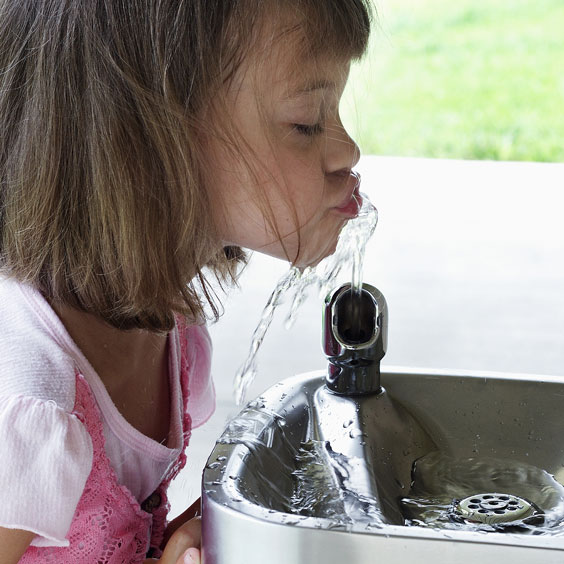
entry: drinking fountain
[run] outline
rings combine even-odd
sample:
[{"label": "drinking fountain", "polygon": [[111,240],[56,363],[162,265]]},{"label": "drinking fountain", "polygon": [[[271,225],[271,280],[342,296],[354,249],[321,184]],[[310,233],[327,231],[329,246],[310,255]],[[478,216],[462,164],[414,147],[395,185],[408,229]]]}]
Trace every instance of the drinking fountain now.
[{"label": "drinking fountain", "polygon": [[381,291],[366,283],[357,296],[348,283],[333,291],[326,299],[323,314],[323,349],[328,361],[325,384],[316,390],[312,398],[312,438],[322,442],[341,457],[356,464],[348,464],[346,479],[346,490],[371,502],[371,511],[364,515],[357,513],[356,518],[371,522],[402,524],[404,520],[397,501],[411,481],[411,471],[414,461],[436,448],[427,434],[407,411],[389,395],[381,384],[380,363],[387,350],[387,304]]},{"label": "drinking fountain", "polygon": [[348,283],[328,294],[323,311],[323,349],[328,361],[328,369],[287,378],[249,403],[226,427],[209,458],[202,479],[202,551],[204,564],[312,563],[337,564],[345,559],[351,563],[394,562],[429,564],[441,560],[445,562],[495,564],[504,557],[517,564],[564,562],[564,487],[564,427],[561,416],[564,406],[564,377],[386,367],[380,366],[387,348],[388,309],[383,294],[367,283],[356,293]]}]

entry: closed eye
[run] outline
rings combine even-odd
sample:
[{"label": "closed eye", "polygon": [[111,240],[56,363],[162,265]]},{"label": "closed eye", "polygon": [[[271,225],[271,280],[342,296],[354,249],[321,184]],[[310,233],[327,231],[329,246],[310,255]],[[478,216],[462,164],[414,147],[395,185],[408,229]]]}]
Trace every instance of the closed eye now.
[{"label": "closed eye", "polygon": [[323,126],[319,123],[311,125],[303,124],[294,124],[293,126],[296,131],[302,135],[310,137],[321,134],[323,131]]}]

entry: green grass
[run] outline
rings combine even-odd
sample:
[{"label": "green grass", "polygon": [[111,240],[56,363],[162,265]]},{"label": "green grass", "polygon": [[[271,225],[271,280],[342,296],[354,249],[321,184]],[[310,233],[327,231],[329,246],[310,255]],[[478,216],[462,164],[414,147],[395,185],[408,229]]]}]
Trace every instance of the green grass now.
[{"label": "green grass", "polygon": [[364,153],[371,154],[473,159],[553,161],[564,161],[564,0],[377,0],[378,22],[367,58],[353,68],[343,104],[344,119]]}]

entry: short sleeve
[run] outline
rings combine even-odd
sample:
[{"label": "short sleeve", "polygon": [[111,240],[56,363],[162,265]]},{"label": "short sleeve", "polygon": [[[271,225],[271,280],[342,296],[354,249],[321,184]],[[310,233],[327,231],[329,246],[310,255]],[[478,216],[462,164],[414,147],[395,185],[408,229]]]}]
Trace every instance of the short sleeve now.
[{"label": "short sleeve", "polygon": [[32,542],[32,546],[68,546],[67,534],[91,468],[93,456],[92,441],[85,427],[77,417],[61,408],[54,402],[23,396],[1,396],[0,401],[0,458],[2,465],[0,476],[0,489],[3,493],[0,514],[0,527],[28,530],[37,534]]},{"label": "short sleeve", "polygon": [[215,390],[211,376],[211,362],[212,348],[210,335],[206,327],[202,325],[194,325],[187,328],[186,334],[187,344],[187,354],[191,357],[189,360],[190,370],[188,387],[189,391],[188,405],[187,409],[192,421],[192,428],[196,428],[204,424],[211,416],[215,410]]}]

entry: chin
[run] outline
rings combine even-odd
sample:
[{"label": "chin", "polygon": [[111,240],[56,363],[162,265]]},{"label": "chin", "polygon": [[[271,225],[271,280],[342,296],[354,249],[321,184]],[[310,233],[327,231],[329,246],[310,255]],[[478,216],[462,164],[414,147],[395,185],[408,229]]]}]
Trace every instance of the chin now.
[{"label": "chin", "polygon": [[336,251],[338,240],[334,239],[329,245],[315,253],[314,257],[308,257],[300,258],[292,264],[298,268],[315,267],[322,261],[326,258],[331,255]]}]

